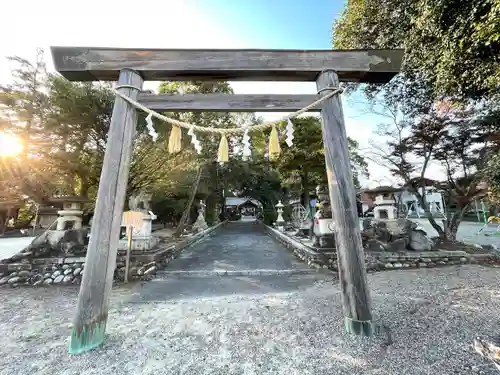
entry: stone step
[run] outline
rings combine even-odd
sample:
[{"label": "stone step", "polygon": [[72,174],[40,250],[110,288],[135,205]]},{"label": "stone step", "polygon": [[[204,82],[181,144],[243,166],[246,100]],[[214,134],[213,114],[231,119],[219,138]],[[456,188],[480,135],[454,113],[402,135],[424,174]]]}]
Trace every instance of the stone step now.
[{"label": "stone step", "polygon": [[318,270],[307,268],[309,269],[263,269],[241,270],[226,270],[222,269],[208,270],[188,270],[170,271],[166,270],[157,272],[157,277],[181,276],[194,277],[203,277],[226,276],[260,276],[283,275],[294,275],[305,274],[318,273]]}]

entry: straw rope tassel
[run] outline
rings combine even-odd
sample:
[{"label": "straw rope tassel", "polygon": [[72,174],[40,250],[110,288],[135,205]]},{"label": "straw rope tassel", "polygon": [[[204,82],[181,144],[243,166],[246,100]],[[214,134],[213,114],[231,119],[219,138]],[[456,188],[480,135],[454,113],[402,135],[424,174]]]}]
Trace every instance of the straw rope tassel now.
[{"label": "straw rope tassel", "polygon": [[218,153],[218,162],[222,163],[224,162],[228,162],[228,142],[227,138],[225,134],[222,134],[219,146]]},{"label": "straw rope tassel", "polygon": [[273,125],[272,128],[269,140],[269,158],[272,160],[276,159],[280,154],[280,146],[279,142],[278,133],[275,125]]},{"label": "straw rope tassel", "polygon": [[174,125],[172,128],[169,138],[168,149],[169,153],[176,153],[180,151],[181,151],[182,133],[180,127]]}]

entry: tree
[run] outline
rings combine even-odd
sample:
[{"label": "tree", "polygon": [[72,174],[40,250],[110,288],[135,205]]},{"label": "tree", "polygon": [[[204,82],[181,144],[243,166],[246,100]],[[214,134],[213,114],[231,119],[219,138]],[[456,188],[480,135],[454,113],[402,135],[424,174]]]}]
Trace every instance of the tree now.
[{"label": "tree", "polygon": [[[310,190],[319,184],[326,184],[326,170],[321,125],[320,120],[316,117],[302,117],[293,120],[294,128],[294,134],[293,145],[291,148],[286,145],[284,135],[282,138],[282,154],[277,162],[277,166],[280,171],[288,180],[291,185],[296,181],[300,181],[300,193],[302,204],[307,206],[308,198]],[[348,137],[348,143],[355,186],[359,188],[359,176],[362,174],[368,177],[368,167],[366,162],[362,156],[358,153],[359,144],[354,140]]]},{"label": "tree", "polygon": [[[386,146],[372,144],[371,156],[374,160],[387,167],[393,175],[399,177],[403,183],[417,198],[420,205],[426,213],[429,221],[442,240],[455,241],[458,228],[464,214],[474,200],[484,197],[488,193],[482,184],[485,154],[494,149],[498,150],[498,146],[492,143],[491,136],[498,132],[494,127],[487,128],[484,118],[472,111],[450,105],[450,103],[440,103],[418,121],[409,120],[393,107],[384,107],[385,112],[378,111],[379,116],[385,114],[393,122],[380,127],[379,134],[386,139]],[[446,176],[446,182],[434,182],[434,187],[446,193],[450,205],[456,206],[455,210],[447,209],[447,215],[443,221],[443,228],[438,224],[432,214],[424,192],[430,180],[426,177],[431,163],[437,163],[443,166]]]},{"label": "tree", "polygon": [[405,52],[403,68],[406,84],[420,84],[424,82],[432,88],[433,96],[439,98],[452,96],[463,99],[480,99],[496,94],[500,81],[500,61],[498,51],[500,47],[500,3],[495,0],[466,0],[457,2],[452,0],[349,0],[339,20],[333,24],[333,47],[339,49],[368,48],[404,48]]}]

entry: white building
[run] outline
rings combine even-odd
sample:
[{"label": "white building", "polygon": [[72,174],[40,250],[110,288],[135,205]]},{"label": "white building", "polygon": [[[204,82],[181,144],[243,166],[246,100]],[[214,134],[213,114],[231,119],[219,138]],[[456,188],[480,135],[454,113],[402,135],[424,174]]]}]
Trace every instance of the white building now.
[{"label": "white building", "polygon": [[[414,215],[418,217],[425,215],[425,212],[419,203],[416,195],[407,190],[402,190],[399,197],[399,205],[402,211],[410,216]],[[442,193],[438,191],[435,187],[427,186],[425,189],[425,196],[431,212],[433,216],[445,216],[445,205]],[[419,189],[420,194],[424,195],[424,188]]]}]

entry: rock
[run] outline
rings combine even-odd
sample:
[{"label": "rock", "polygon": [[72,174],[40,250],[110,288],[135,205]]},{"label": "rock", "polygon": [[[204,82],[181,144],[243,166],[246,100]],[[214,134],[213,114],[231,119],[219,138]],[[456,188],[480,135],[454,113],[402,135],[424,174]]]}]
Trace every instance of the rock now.
[{"label": "rock", "polygon": [[426,265],[429,267],[433,267],[436,266],[436,263],[432,262],[430,262]]},{"label": "rock", "polygon": [[58,270],[60,268],[58,267],[55,265],[54,264],[51,268],[53,272]]},{"label": "rock", "polygon": [[82,263],[74,263],[73,266],[74,269],[81,268],[82,268]]},{"label": "rock", "polygon": [[39,281],[43,281],[43,276],[41,274],[38,274],[31,276],[30,280],[33,284]]},{"label": "rock", "polygon": [[51,277],[54,279],[60,276],[62,273],[60,270],[56,270],[52,275]]},{"label": "rock", "polygon": [[2,285],[7,284],[10,277],[9,276],[5,276],[7,277],[2,277],[4,278],[0,279],[0,285]]},{"label": "rock", "polygon": [[43,282],[44,285],[49,285],[53,283],[53,279],[51,278],[47,278],[49,279],[45,279]]},{"label": "rock", "polygon": [[19,274],[16,272],[14,272],[10,274],[9,277],[15,277]]},{"label": "rock", "polygon": [[73,271],[73,275],[76,276],[80,275],[81,271],[82,273],[82,268],[77,268]]},{"label": "rock", "polygon": [[411,264],[407,263],[403,263],[403,268],[407,268],[411,267]]},{"label": "rock", "polygon": [[365,241],[364,242],[364,249],[367,251],[373,251],[375,252],[386,251],[386,244],[382,243],[382,242],[375,239],[369,239]]},{"label": "rock", "polygon": [[429,237],[427,235],[425,231],[421,230],[412,230],[409,235],[409,248],[414,251],[427,251],[432,250],[432,244],[433,244]]},{"label": "rock", "polygon": [[117,262],[116,264],[116,268],[121,268],[125,267],[125,263],[123,262]]},{"label": "rock", "polygon": [[427,267],[427,263],[426,263],[420,262],[422,263],[418,263],[418,265],[420,268],[424,268]]},{"label": "rock", "polygon": [[483,248],[484,247],[479,244],[475,243],[474,245],[473,243],[474,248],[479,249],[477,250],[482,250]]},{"label": "rock", "polygon": [[58,276],[54,278],[54,284],[58,284],[62,282],[65,276],[63,275],[58,275]]},{"label": "rock", "polygon": [[153,267],[151,267],[144,272],[144,275],[151,275],[156,273],[157,269],[156,265],[155,267],[154,265]]},{"label": "rock", "polygon": [[460,257],[460,262],[463,263],[467,263],[468,261],[468,259],[464,257],[462,257],[461,259]]},{"label": "rock", "polygon": [[20,277],[16,276],[15,277],[11,277],[8,281],[9,284],[14,284],[19,282],[20,281]]},{"label": "rock", "polygon": [[73,277],[74,276],[69,274],[65,276],[64,277],[62,281],[64,283],[68,283],[72,281]]},{"label": "rock", "polygon": [[400,238],[388,243],[386,246],[386,251],[398,252],[406,250],[409,244],[409,238],[404,237],[406,238]]},{"label": "rock", "polygon": [[426,263],[430,263],[431,261],[431,259],[429,258],[422,258],[421,261]]},{"label": "rock", "polygon": [[438,265],[446,265],[446,262],[442,260],[438,261],[435,263]]},{"label": "rock", "polygon": [[33,283],[33,287],[37,287],[41,285],[44,281],[45,280],[39,280]]},{"label": "rock", "polygon": [[394,268],[401,268],[404,266],[402,264],[398,262],[399,263],[394,263]]},{"label": "rock", "polygon": [[383,266],[387,269],[390,269],[394,268],[393,264],[391,263],[387,263]]},{"label": "rock", "polygon": [[66,270],[70,268],[71,266],[67,264],[64,264],[62,267],[63,270]]},{"label": "rock", "polygon": [[26,278],[30,277],[30,272],[26,270],[23,270],[18,272],[18,276],[21,278]]},{"label": "rock", "polygon": [[65,269],[63,274],[65,275],[69,275],[69,274],[73,273],[73,269],[72,268],[68,268],[66,269]]},{"label": "rock", "polygon": [[51,275],[53,274],[49,273],[45,273],[43,277],[45,279],[51,278]]},{"label": "rock", "polygon": [[447,258],[442,258],[441,260],[444,262],[448,262],[450,260]]}]

